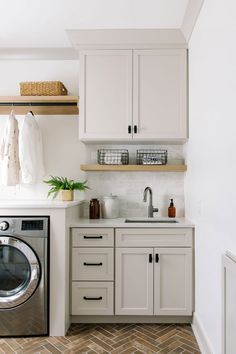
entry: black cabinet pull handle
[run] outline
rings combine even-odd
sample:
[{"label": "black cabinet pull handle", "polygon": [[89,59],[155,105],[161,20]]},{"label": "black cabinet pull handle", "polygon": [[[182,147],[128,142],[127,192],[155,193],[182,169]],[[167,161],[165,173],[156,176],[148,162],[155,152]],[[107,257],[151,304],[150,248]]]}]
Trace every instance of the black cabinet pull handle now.
[{"label": "black cabinet pull handle", "polygon": [[86,300],[102,300],[102,296],[98,297],[90,297],[84,296],[83,299]]},{"label": "black cabinet pull handle", "polygon": [[131,134],[131,125],[128,125],[128,134]]},{"label": "black cabinet pull handle", "polygon": [[101,239],[104,237],[102,236],[83,236],[84,239]]},{"label": "black cabinet pull handle", "polygon": [[153,263],[152,262],[153,257],[152,254],[149,254],[149,263]]},{"label": "black cabinet pull handle", "polygon": [[155,257],[155,262],[158,263],[159,261],[159,254],[156,254]]},{"label": "black cabinet pull handle", "polygon": [[137,125],[134,125],[134,133],[137,134]]},{"label": "black cabinet pull handle", "polygon": [[102,262],[98,263],[90,263],[84,262],[83,265],[86,266],[101,266],[104,264]]}]

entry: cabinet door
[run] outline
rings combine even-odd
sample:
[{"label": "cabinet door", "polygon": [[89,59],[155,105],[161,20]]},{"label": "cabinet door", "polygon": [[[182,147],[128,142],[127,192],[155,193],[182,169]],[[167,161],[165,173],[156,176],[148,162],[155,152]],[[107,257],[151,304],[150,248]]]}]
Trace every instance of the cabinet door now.
[{"label": "cabinet door", "polygon": [[133,135],[135,140],[182,140],[187,138],[187,54],[185,49],[160,49],[156,50],[134,50],[134,76],[133,117],[133,124],[137,126],[137,133]]},{"label": "cabinet door", "polygon": [[153,315],[153,248],[116,248],[116,274],[115,297],[115,314],[120,315]]},{"label": "cabinet door", "polygon": [[192,249],[188,248],[155,248],[154,251],[154,305],[154,315],[192,315]]},{"label": "cabinet door", "polygon": [[79,129],[79,137],[83,140],[112,140],[131,139],[133,134],[129,132],[128,126],[132,125],[132,50],[88,50],[80,52],[80,106]]}]

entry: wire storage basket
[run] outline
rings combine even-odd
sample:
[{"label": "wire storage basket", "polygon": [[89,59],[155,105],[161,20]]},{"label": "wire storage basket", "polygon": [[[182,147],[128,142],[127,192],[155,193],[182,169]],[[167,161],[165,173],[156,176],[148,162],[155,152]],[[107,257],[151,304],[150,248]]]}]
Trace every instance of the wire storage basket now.
[{"label": "wire storage basket", "polygon": [[137,149],[136,161],[137,165],[163,165],[167,164],[167,150],[161,149],[139,149],[138,151]]},{"label": "wire storage basket", "polygon": [[125,165],[129,164],[129,153],[127,149],[99,149],[97,152],[97,160],[98,164],[105,165]]}]

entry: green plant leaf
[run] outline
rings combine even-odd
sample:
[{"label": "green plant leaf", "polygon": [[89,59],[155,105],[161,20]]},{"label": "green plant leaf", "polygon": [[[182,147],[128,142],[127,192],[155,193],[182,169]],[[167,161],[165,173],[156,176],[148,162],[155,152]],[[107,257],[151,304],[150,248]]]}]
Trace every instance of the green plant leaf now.
[{"label": "green plant leaf", "polygon": [[48,193],[48,197],[52,196],[54,200],[60,190],[77,190],[84,191],[90,188],[86,185],[87,181],[88,180],[81,182],[72,180],[71,178],[69,181],[67,177],[51,176],[50,175],[50,179],[46,181],[42,181],[47,184],[52,187],[51,188]]}]

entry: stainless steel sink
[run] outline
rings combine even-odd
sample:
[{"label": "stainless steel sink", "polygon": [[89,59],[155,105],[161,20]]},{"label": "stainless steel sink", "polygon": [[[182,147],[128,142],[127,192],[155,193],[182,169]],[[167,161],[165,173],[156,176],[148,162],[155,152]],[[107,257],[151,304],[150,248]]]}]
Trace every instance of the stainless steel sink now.
[{"label": "stainless steel sink", "polygon": [[125,219],[125,223],[167,223],[174,224],[172,223],[177,223],[180,222],[176,220],[164,219],[159,219],[149,218],[145,218],[139,219],[132,218],[128,219]]}]

